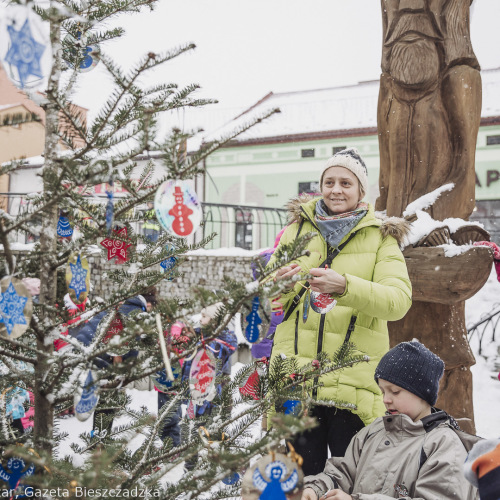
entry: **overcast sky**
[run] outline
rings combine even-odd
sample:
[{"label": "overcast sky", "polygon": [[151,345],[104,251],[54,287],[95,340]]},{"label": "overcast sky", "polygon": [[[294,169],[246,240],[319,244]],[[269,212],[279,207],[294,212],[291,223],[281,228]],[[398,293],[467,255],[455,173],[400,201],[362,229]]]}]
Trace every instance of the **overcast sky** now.
[{"label": "overcast sky", "polygon": [[[379,0],[159,0],[158,5],[152,13],[134,14],[121,18],[120,23],[127,31],[126,37],[103,47],[125,68],[146,52],[161,52],[188,42],[194,42],[197,46],[194,52],[182,56],[166,65],[153,76],[155,81],[173,82],[181,84],[198,83],[204,88],[198,95],[218,99],[221,112],[250,106],[271,91],[278,92],[330,87],[379,78],[380,69],[381,39],[381,8]],[[500,67],[500,0],[475,0],[473,4],[472,23],[472,40],[474,49],[483,69]],[[103,98],[110,89],[100,66],[84,75],[74,101],[94,111],[102,104]]]}]

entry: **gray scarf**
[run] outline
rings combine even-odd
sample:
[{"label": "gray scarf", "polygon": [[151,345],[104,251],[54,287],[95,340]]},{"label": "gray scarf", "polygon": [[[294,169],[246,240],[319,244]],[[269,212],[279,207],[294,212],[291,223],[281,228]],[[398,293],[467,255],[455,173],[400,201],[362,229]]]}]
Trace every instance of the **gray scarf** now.
[{"label": "gray scarf", "polygon": [[368,211],[368,205],[365,203],[359,203],[356,209],[353,211],[341,214],[329,215],[324,200],[320,200],[316,203],[315,216],[315,221],[323,237],[330,246],[336,248],[345,236],[355,227]]}]

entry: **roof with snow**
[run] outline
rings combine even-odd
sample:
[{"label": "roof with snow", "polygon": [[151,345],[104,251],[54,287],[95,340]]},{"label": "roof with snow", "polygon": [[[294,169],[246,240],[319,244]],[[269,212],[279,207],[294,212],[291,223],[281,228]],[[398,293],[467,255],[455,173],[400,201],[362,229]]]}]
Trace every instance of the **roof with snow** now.
[{"label": "roof with snow", "polygon": [[[250,108],[221,127],[211,131],[203,139],[211,140],[225,135],[261,116],[273,108],[279,108],[281,112],[260,123],[238,136],[236,143],[270,142],[286,136],[293,140],[308,139],[313,135],[317,138],[326,137],[372,134],[376,132],[377,122],[377,106],[379,87],[379,80],[373,80],[353,85],[322,89],[279,93],[271,92]],[[482,119],[489,123],[495,117],[500,124],[500,68],[482,71],[483,97]]]}]

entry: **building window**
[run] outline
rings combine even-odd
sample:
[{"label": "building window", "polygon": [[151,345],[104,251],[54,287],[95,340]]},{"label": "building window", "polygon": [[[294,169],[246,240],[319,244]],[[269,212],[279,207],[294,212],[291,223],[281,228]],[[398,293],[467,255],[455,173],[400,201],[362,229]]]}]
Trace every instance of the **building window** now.
[{"label": "building window", "polygon": [[348,148],[345,146],[337,146],[332,148],[332,154],[334,155],[339,152]]},{"label": "building window", "polygon": [[235,246],[243,249],[252,250],[253,234],[253,219],[252,212],[244,211],[240,209],[235,209]]},{"label": "building window", "polygon": [[497,135],[493,136],[487,136],[487,139],[486,144],[489,145],[496,145],[500,144],[500,135]]},{"label": "building window", "polygon": [[301,152],[301,156],[302,158],[306,158],[315,157],[315,149],[302,149]]},{"label": "building window", "polygon": [[320,182],[314,181],[312,182],[300,182],[298,186],[298,194],[317,194],[320,192],[319,183]]}]

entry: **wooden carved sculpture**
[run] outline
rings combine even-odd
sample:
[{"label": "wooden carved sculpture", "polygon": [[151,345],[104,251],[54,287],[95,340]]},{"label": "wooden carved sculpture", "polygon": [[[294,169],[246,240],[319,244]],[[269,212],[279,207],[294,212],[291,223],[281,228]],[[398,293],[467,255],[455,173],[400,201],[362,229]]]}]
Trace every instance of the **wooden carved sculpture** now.
[{"label": "wooden carved sculpture", "polygon": [[[376,210],[386,210],[388,216],[401,216],[409,203],[447,183],[454,183],[454,189],[444,194],[427,210],[434,219],[441,220],[450,217],[469,219],[475,204],[475,150],[481,110],[481,80],[479,64],[474,54],[470,40],[469,19],[471,0],[382,0],[383,34],[382,70],[378,109],[378,124],[380,155],[380,195],[376,203]],[[437,405],[460,419],[464,429],[473,431],[472,378],[469,368],[475,361],[467,341],[465,325],[464,302],[485,283],[491,267],[491,257],[484,247],[471,250],[460,257],[460,263],[445,257],[442,248],[428,248],[430,244],[427,238],[425,247],[404,250],[413,287],[413,306],[405,318],[390,325],[391,345],[416,337],[445,360],[446,368]]]}]

